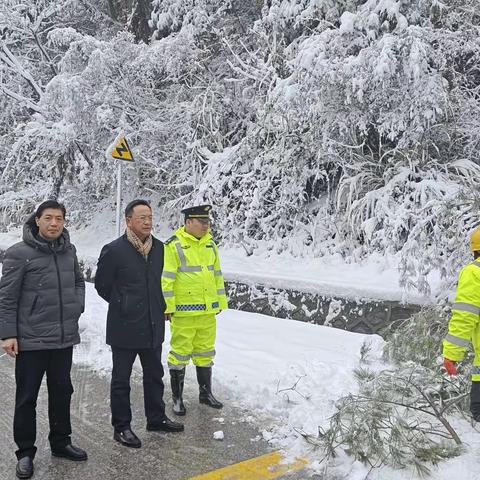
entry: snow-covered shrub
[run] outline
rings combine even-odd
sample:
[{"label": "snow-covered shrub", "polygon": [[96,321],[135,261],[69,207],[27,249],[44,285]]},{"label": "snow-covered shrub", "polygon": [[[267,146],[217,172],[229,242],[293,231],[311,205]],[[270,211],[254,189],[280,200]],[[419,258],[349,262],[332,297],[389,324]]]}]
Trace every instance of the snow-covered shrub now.
[{"label": "snow-covered shrub", "polygon": [[153,10],[151,15],[150,24],[154,32],[153,38],[163,38],[174,32],[178,32],[184,26],[192,25],[198,33],[212,31],[216,25],[216,15],[229,8],[230,1],[218,0],[153,0]]},{"label": "snow-covered shrub", "polygon": [[319,436],[304,435],[306,441],[322,448],[319,452],[327,470],[335,470],[330,460],[342,451],[373,469],[386,465],[396,468],[413,468],[421,476],[428,475],[431,466],[462,452],[462,440],[452,426],[448,418],[455,413],[468,417],[470,380],[469,374],[471,355],[461,367],[461,376],[449,377],[441,371],[441,346],[448,329],[448,310],[441,307],[423,309],[411,318],[400,322],[384,334],[387,341],[384,351],[385,360],[389,362],[382,368],[371,369],[368,365],[368,355],[364,355],[360,365],[355,374],[359,390],[337,400],[335,414],[331,417],[329,428],[319,429]]},{"label": "snow-covered shrub", "polygon": [[358,394],[343,397],[337,403],[337,412],[332,416],[328,430],[320,430],[318,438],[307,437],[307,441],[325,448],[326,456],[325,460],[337,456],[340,450],[373,469],[387,465],[397,469],[409,468],[414,470],[421,476],[428,475],[431,466],[462,453],[461,440],[444,416],[446,408],[438,408],[436,403],[430,392],[430,387],[424,387],[433,380],[429,372],[421,368],[405,370],[383,371],[379,374],[366,370],[358,371],[357,375],[360,385]]}]

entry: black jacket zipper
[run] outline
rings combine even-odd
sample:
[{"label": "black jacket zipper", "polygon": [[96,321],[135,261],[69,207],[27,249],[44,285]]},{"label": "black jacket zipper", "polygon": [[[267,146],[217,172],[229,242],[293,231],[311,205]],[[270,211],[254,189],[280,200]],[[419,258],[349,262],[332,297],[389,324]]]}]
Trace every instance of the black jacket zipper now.
[{"label": "black jacket zipper", "polygon": [[64,337],[65,336],[64,331],[63,305],[63,300],[61,284],[60,273],[59,269],[58,264],[57,254],[53,248],[52,248],[55,264],[57,275],[58,285],[58,289],[60,305],[60,315],[61,337],[61,343],[63,347],[63,345],[65,340]]}]

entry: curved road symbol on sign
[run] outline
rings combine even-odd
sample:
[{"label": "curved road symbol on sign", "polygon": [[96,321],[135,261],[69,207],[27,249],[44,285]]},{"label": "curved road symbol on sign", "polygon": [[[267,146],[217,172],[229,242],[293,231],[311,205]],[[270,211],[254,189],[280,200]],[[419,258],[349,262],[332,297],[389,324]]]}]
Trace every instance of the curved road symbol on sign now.
[{"label": "curved road symbol on sign", "polygon": [[127,141],[125,137],[121,137],[118,142],[113,149],[111,154],[113,158],[121,160],[130,161],[134,161],[132,153]]}]

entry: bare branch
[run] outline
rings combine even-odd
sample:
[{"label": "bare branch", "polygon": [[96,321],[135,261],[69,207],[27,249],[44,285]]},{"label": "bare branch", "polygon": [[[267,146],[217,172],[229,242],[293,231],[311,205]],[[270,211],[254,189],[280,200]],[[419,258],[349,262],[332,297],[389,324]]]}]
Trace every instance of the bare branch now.
[{"label": "bare branch", "polygon": [[15,72],[23,77],[30,85],[34,91],[37,95],[39,99],[43,96],[43,88],[39,86],[37,82],[33,77],[20,63],[12,53],[4,42],[2,44],[2,51],[0,51],[0,61],[2,61],[8,66]]},{"label": "bare branch", "polygon": [[32,102],[32,100],[25,97],[16,93],[4,86],[4,85],[0,84],[0,89],[4,94],[26,106],[27,108],[31,109],[36,112],[39,113],[42,111],[38,105]]}]

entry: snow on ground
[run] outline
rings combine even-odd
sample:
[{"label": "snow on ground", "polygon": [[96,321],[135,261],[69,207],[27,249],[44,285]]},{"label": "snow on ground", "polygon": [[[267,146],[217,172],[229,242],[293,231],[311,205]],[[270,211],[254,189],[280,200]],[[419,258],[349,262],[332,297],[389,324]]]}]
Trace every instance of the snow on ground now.
[{"label": "snow on ground", "polygon": [[[286,254],[274,255],[267,251],[261,251],[249,257],[241,248],[220,248],[222,270],[227,281],[235,281],[248,284],[256,284],[283,289],[289,289],[328,296],[355,299],[389,300],[417,304],[425,304],[434,303],[434,295],[439,290],[440,278],[434,274],[429,276],[432,295],[427,297],[411,291],[404,291],[399,285],[399,275],[396,259],[373,255],[360,263],[346,263],[339,255],[319,258],[299,258]],[[77,248],[78,254],[85,264],[94,269],[102,246],[115,238],[114,228],[109,222],[104,223],[96,219],[96,223],[88,228],[71,232],[72,241]],[[8,233],[0,233],[0,248],[4,249],[21,239],[21,230],[15,230]],[[164,241],[173,233],[166,229],[154,232],[156,236]]]},{"label": "snow on ground", "polygon": [[[371,345],[371,356],[376,366],[381,367],[380,355],[384,342],[379,336],[356,334],[332,328],[227,309],[218,316],[217,353],[214,370],[214,380],[224,387],[228,395],[228,400],[251,411],[251,420],[260,425],[269,425],[263,432],[263,436],[277,448],[282,448],[290,455],[306,455],[310,460],[314,471],[322,472],[321,451],[312,451],[297,431],[316,435],[320,426],[326,427],[336,399],[343,395],[356,390],[352,369],[358,366],[361,345],[366,341]],[[86,364],[100,372],[109,373],[111,366],[110,350],[104,343],[107,304],[96,294],[92,284],[87,284],[86,310],[81,319],[82,343],[75,351],[75,361]],[[467,452],[460,457],[442,463],[434,469],[432,478],[436,480],[469,479],[480,479],[480,457],[476,454],[480,449],[480,434],[463,420],[454,420],[453,424],[467,445]],[[339,456],[335,468],[337,479],[365,480],[368,468],[346,456]],[[368,475],[369,480],[420,480],[412,471],[383,468]],[[169,348],[168,324],[163,351],[165,355]],[[186,378],[193,381],[195,374],[191,365]]]}]

